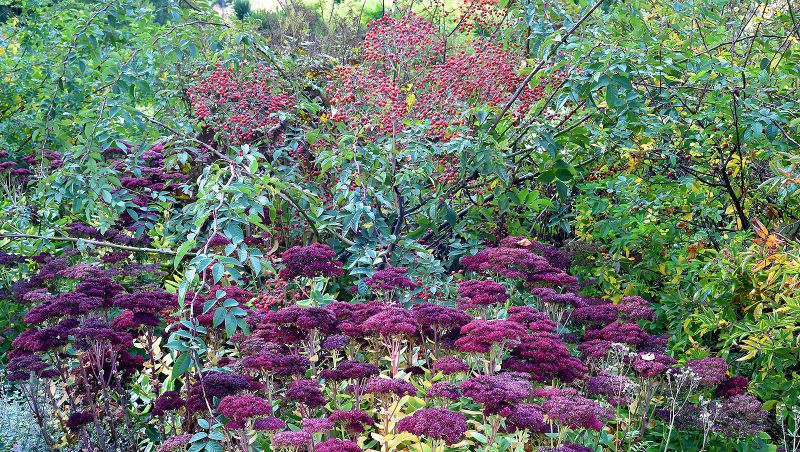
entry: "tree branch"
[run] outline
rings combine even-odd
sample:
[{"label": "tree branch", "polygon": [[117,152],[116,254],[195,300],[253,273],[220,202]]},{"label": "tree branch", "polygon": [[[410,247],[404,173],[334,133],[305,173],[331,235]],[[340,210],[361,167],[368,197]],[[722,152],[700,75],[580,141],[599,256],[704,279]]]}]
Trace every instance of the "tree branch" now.
[{"label": "tree branch", "polygon": [[[175,255],[178,253],[172,249],[157,248],[137,247],[119,244],[111,242],[80,238],[65,236],[55,236],[51,237],[29,234],[0,234],[0,238],[11,239],[25,239],[23,238],[57,241],[75,242],[74,243],[82,242],[98,246],[125,250],[137,252],[142,252],[154,254],[171,255]],[[194,257],[197,253],[187,252],[186,255]]]},{"label": "tree branch", "polygon": [[603,2],[605,0],[599,0],[562,36],[559,37],[555,43],[545,54],[534,70],[530,72],[517,88],[510,99],[506,102],[501,111],[495,119],[487,134],[491,135],[494,131],[499,123],[511,107],[513,103],[517,100],[534,76],[545,66],[551,55],[555,53],[566,40],[570,36],[574,33]]}]

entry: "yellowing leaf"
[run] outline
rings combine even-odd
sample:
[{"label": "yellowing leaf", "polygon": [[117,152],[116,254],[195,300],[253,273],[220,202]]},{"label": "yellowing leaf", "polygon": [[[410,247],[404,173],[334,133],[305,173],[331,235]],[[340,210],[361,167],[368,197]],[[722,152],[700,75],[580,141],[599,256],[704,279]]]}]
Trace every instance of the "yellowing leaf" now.
[{"label": "yellowing leaf", "polygon": [[416,98],[414,94],[415,93],[409,93],[406,97],[405,101],[406,101],[407,108],[410,109],[416,104]]},{"label": "yellowing leaf", "polygon": [[748,354],[736,360],[739,362],[741,362],[749,360],[755,357],[757,353],[755,350],[748,353]]},{"label": "yellowing leaf", "polygon": [[683,328],[685,332],[689,332],[689,326],[692,322],[692,318],[690,317],[685,320],[683,324]]}]

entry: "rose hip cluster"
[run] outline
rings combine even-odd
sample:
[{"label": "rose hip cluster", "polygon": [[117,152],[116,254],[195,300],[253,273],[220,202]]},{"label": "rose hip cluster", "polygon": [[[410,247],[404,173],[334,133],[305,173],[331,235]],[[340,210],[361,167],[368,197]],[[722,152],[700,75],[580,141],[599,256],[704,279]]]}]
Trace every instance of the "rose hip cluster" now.
[{"label": "rose hip cluster", "polygon": [[257,66],[250,74],[223,67],[220,63],[209,75],[200,77],[197,73],[199,81],[188,89],[187,93],[196,117],[203,122],[226,144],[235,146],[260,141],[265,138],[276,142],[280,141],[279,125],[281,121],[279,114],[291,111],[295,103],[294,97],[286,93],[271,70],[265,66]]},{"label": "rose hip cluster", "polygon": [[[448,140],[460,134],[456,129],[467,124],[467,112],[474,106],[497,108],[506,104],[525,77],[517,72],[524,59],[523,52],[472,36],[466,46],[452,36],[444,37],[433,23],[413,13],[397,18],[386,16],[373,22],[362,46],[364,62],[361,66],[340,66],[333,71],[329,87],[331,111],[329,119],[342,122],[352,129],[370,136],[396,135],[407,128],[409,121],[424,120],[429,126],[429,137],[440,140]],[[552,83],[544,80],[539,86],[524,88],[510,112],[518,120],[527,114],[531,106],[545,95],[545,88]],[[469,32],[466,27],[495,7],[487,2],[469,2],[464,11],[470,16],[460,21],[462,33]]]}]

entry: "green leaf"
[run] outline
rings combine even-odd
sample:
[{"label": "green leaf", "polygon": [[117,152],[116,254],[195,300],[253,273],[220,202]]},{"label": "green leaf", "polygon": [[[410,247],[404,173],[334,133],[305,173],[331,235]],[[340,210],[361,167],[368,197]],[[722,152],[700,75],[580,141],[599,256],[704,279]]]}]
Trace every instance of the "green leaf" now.
[{"label": "green leaf", "polygon": [[220,263],[216,263],[212,268],[212,275],[214,283],[216,283],[220,281],[224,274],[225,270],[224,265]]},{"label": "green leaf", "polygon": [[769,140],[773,142],[780,132],[780,131],[779,127],[774,123],[772,122],[771,121],[765,129],[765,134],[768,140]]},{"label": "green leaf", "polygon": [[191,240],[185,242],[181,244],[177,251],[173,261],[174,268],[177,268],[183,258],[186,254],[195,244],[195,240]]},{"label": "green leaf", "polygon": [[222,441],[226,438],[225,437],[223,433],[219,431],[215,431],[211,433],[208,436],[209,439],[218,441]]},{"label": "green leaf", "polygon": [[261,272],[261,261],[258,257],[250,255],[249,260],[254,274],[259,275]]},{"label": "green leaf", "polygon": [[199,441],[208,437],[208,434],[204,432],[197,432],[199,433],[195,433],[190,439],[190,442],[194,442]]},{"label": "green leaf", "polygon": [[568,195],[568,186],[558,179],[555,183],[556,189],[559,196],[563,199],[567,199]]},{"label": "green leaf", "polygon": [[179,354],[173,365],[171,376],[173,380],[181,376],[188,371],[191,366],[192,362],[190,355],[187,353]]},{"label": "green leaf", "polygon": [[225,236],[230,239],[233,244],[237,244],[241,243],[244,239],[244,233],[241,227],[236,223],[231,222],[226,225],[224,229]]},{"label": "green leaf", "polygon": [[455,211],[451,208],[449,204],[445,204],[445,208],[446,210],[445,215],[447,223],[452,227],[455,228],[458,222],[458,217]]},{"label": "green leaf", "polygon": [[553,182],[556,178],[555,172],[551,170],[542,171],[538,178],[538,181],[543,184],[548,184],[553,183]]},{"label": "green leaf", "polygon": [[213,318],[213,325],[216,327],[222,324],[226,317],[227,313],[226,309],[222,307],[218,307],[215,311]]},{"label": "green leaf", "polygon": [[357,210],[350,215],[346,217],[343,223],[343,232],[347,233],[346,232],[350,230],[357,232],[359,227],[360,221],[363,211],[358,207]]},{"label": "green leaf", "polygon": [[182,341],[178,340],[173,340],[166,343],[165,346],[167,348],[176,351],[188,351],[189,347]]},{"label": "green leaf", "polygon": [[616,109],[622,106],[626,103],[623,97],[622,99],[619,94],[619,86],[613,83],[608,85],[606,89],[606,101],[609,107]]},{"label": "green leaf", "polygon": [[555,177],[561,181],[566,182],[570,181],[577,175],[577,171],[570,165],[562,160],[558,160],[555,165],[554,172]]},{"label": "green leaf", "polygon": [[479,442],[483,444],[487,444],[488,442],[488,438],[483,434],[479,432],[475,431],[471,431],[466,434]]},{"label": "green leaf", "polygon": [[306,132],[306,139],[310,145],[313,145],[318,141],[320,134],[318,129],[312,129]]},{"label": "green leaf", "polygon": [[228,337],[232,336],[235,332],[238,324],[238,319],[231,313],[225,316],[225,332]]},{"label": "green leaf", "polygon": [[238,307],[235,307],[231,308],[230,312],[234,315],[238,316],[239,317],[243,317],[247,316],[247,312],[243,309],[242,308],[237,306]]}]

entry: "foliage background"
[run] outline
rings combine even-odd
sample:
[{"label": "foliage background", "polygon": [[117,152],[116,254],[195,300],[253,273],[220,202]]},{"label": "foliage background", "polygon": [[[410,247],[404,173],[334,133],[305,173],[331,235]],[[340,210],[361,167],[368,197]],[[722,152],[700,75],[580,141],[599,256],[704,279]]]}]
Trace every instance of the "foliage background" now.
[{"label": "foliage background", "polygon": [[[502,27],[472,31],[523,52],[519,73],[544,91],[518,120],[469,100],[460,112],[471,135],[444,141],[425,139],[432,125],[423,120],[411,121],[396,135],[349,129],[331,117],[328,77],[335,66],[363,62],[356,45],[364,38],[366,18],[331,14],[292,4],[284,13],[222,20],[206,2],[132,1],[101,2],[20,0],[4,4],[0,38],[0,147],[14,159],[46,149],[60,154],[64,164],[51,170],[41,163],[30,186],[3,179],[2,251],[28,255],[61,248],[70,223],[81,220],[105,232],[124,214],[135,211],[149,248],[170,251],[141,255],[168,270],[163,284],[181,294],[197,286],[209,268],[212,279],[249,277],[261,285],[276,264],[270,254],[246,245],[242,237],[267,226],[254,210],[267,208],[270,222],[285,225],[279,247],[319,240],[334,246],[353,282],[385,263],[409,267],[432,294],[446,296],[459,258],[507,235],[524,234],[576,250],[576,271],[587,295],[640,295],[652,301],[659,314],[658,330],[672,334],[670,350],[680,360],[719,355],[752,381],[751,388],[772,412],[797,403],[800,342],[797,287],[800,268],[798,188],[800,86],[798,4],[794,1],[653,1],[603,2],[567,39],[560,40],[593,5],[585,2],[500,2]],[[220,65],[248,72],[261,63],[272,67],[296,100],[296,111],[281,120],[282,141],[234,145],[194,116],[186,89]],[[107,166],[102,150],[132,144],[144,149],[168,139],[175,151],[169,163],[194,181],[181,190],[155,194],[145,207],[134,204],[135,194],[122,188],[120,170]],[[4,352],[21,327],[22,306],[3,298]],[[201,246],[205,238],[219,231],[235,244],[218,259]],[[345,286],[312,289],[306,303],[345,295]],[[25,268],[0,273],[7,287],[26,273]],[[403,93],[402,102],[413,104],[426,93]],[[231,329],[243,323],[229,312]],[[411,66],[410,80],[423,72]],[[465,33],[459,45],[475,38]]]}]

